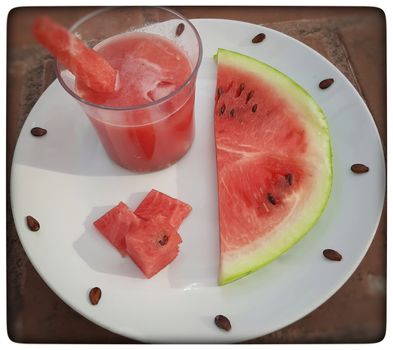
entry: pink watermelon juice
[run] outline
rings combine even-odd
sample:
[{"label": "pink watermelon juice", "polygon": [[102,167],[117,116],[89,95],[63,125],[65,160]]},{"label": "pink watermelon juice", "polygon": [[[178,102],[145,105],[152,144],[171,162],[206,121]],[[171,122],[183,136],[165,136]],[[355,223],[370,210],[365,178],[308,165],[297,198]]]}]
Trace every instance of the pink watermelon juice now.
[{"label": "pink watermelon juice", "polygon": [[66,91],[78,101],[90,119],[108,155],[119,165],[130,170],[145,172],[161,169],[171,165],[183,156],[191,146],[194,133],[193,113],[196,77],[202,58],[202,44],[198,33],[192,23],[176,11],[160,7],[133,7],[116,7],[100,9],[87,15],[74,24],[69,30],[45,20],[38,21],[35,32],[38,40],[53,54],[57,57],[57,74],[59,81]]},{"label": "pink watermelon juice", "polygon": [[81,98],[88,102],[84,107],[106,151],[113,161],[125,168],[141,172],[157,170],[171,165],[183,156],[192,144],[194,133],[194,87],[192,83],[182,88],[192,72],[190,62],[185,52],[170,40],[160,35],[140,32],[134,32],[114,36],[99,43],[94,49],[119,73],[115,92],[105,93],[95,91],[85,85],[83,80],[76,79],[76,91]]}]

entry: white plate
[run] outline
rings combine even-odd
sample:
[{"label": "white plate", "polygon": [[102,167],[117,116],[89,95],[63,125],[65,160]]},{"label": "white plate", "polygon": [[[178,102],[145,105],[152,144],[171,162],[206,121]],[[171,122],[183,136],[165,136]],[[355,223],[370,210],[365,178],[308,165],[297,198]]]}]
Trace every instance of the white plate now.
[{"label": "white plate", "polygon": [[[197,83],[196,116],[196,139],[189,153],[177,164],[163,171],[142,175],[133,174],[114,165],[107,157],[89,122],[76,102],[55,82],[46,90],[32,110],[21,132],[14,155],[11,178],[11,200],[16,227],[24,248],[37,271],[54,292],[75,310],[97,324],[119,334],[147,342],[236,342],[258,337],[279,329],[301,318],[323,303],[338,290],[356,269],[369,247],[380,219],[385,193],[385,167],[382,147],[374,121],[362,99],[344,76],[329,62],[313,50],[293,39],[274,30],[242,22],[211,19],[192,20],[203,39],[204,56]],[[334,180],[332,193],[327,208],[314,228],[304,239],[282,256],[253,274],[223,287],[216,286],[219,255],[215,157],[213,131],[213,100],[216,78],[216,68],[212,57],[218,47],[235,50],[265,61],[291,77],[309,91],[325,111],[330,125],[334,157]],[[91,228],[93,221],[122,199],[133,209],[152,187],[192,204],[193,212],[180,229],[183,239],[180,253],[176,260],[152,279],[147,281],[129,258],[121,258],[105,239]],[[215,326],[213,317],[218,314],[225,314],[232,321],[232,330],[226,333]],[[345,258],[339,263],[323,259],[322,252],[327,247],[339,250]],[[103,293],[100,303],[93,307],[88,300],[88,290],[99,285]],[[41,222],[41,230],[35,233],[28,231],[25,222],[25,215],[33,215]],[[363,175],[351,174],[350,165],[358,162],[369,164],[370,172]],[[35,138],[30,135],[30,128],[40,126],[49,130],[45,137]],[[325,91],[318,88],[319,81],[329,77],[336,79],[334,85]],[[251,37],[262,31],[267,35],[262,44],[250,44]]]}]

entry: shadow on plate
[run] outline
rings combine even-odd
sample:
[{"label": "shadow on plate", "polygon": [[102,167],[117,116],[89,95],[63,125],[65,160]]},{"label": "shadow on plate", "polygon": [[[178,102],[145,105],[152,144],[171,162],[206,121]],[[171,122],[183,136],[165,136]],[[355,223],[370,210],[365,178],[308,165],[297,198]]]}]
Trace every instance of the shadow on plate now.
[{"label": "shadow on plate", "polygon": [[[75,175],[90,176],[140,176],[144,173],[139,173],[128,170],[121,167],[111,160],[104,149],[93,127],[88,119],[81,110],[79,106],[72,103],[66,106],[62,106],[63,101],[59,101],[58,105],[54,102],[47,108],[57,109],[44,114],[50,114],[50,117],[35,116],[41,112],[35,112],[32,118],[28,118],[19,138],[18,143],[19,151],[14,159],[15,163],[56,172]],[[35,137],[30,134],[30,129],[38,126],[47,129],[47,134],[42,137]],[[67,111],[67,117],[57,115],[62,109]]]},{"label": "shadow on plate", "polygon": [[[192,211],[182,224],[179,231],[183,241],[180,247],[180,252],[176,259],[168,267],[168,278],[172,288],[181,288],[186,291],[194,289],[217,286],[217,276],[219,260],[218,216],[215,163],[214,140],[213,128],[209,128],[212,119],[213,101],[206,103],[200,100],[201,96],[197,95],[195,115],[210,115],[205,118],[196,118],[196,137],[192,147],[182,160],[177,163],[176,174],[176,180],[177,198],[191,205]],[[214,82],[210,81],[199,80],[200,88],[206,91],[211,90],[214,94]]]}]

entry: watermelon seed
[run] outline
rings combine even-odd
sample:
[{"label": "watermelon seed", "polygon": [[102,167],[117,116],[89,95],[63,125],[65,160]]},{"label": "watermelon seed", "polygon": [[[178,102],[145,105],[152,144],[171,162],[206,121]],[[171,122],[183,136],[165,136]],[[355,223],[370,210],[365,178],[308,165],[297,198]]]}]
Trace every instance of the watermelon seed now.
[{"label": "watermelon seed", "polygon": [[289,185],[292,185],[293,181],[293,175],[290,173],[289,173],[285,175],[285,178]]},{"label": "watermelon seed", "polygon": [[29,215],[29,216],[26,217],[26,222],[29,229],[34,232],[39,230],[40,229],[40,225],[38,221],[33,217]]},{"label": "watermelon seed", "polygon": [[92,305],[97,305],[100,300],[101,296],[101,289],[99,287],[95,287],[91,289],[89,293],[89,298]]},{"label": "watermelon seed", "polygon": [[254,93],[254,91],[252,90],[248,93],[246,101],[247,104],[252,97],[253,97]]},{"label": "watermelon seed", "polygon": [[319,83],[320,90],[321,89],[326,89],[331,86],[334,82],[334,79],[330,78],[327,79],[323,80]]},{"label": "watermelon seed", "polygon": [[237,93],[236,97],[239,97],[244,89],[245,88],[245,84],[243,83],[241,83],[239,87],[239,89]]},{"label": "watermelon seed", "polygon": [[266,37],[267,36],[263,33],[261,33],[257,34],[252,40],[252,43],[259,43],[263,41]]},{"label": "watermelon seed", "polygon": [[353,164],[351,167],[352,172],[359,174],[365,173],[369,171],[369,169],[366,165],[362,164]]},{"label": "watermelon seed", "polygon": [[220,112],[221,116],[225,111],[226,107],[224,103],[221,107]]},{"label": "watermelon seed", "polygon": [[35,127],[31,129],[31,133],[33,136],[40,137],[45,135],[46,133],[47,135],[47,130],[43,128],[37,127]]},{"label": "watermelon seed", "polygon": [[216,316],[215,317],[215,323],[217,327],[222,329],[226,331],[229,331],[231,328],[231,324],[228,318],[223,315],[218,315]]},{"label": "watermelon seed", "polygon": [[222,87],[219,87],[217,91],[217,98],[219,99],[222,94],[223,90],[222,92]]},{"label": "watermelon seed", "polygon": [[342,259],[342,255],[336,251],[332,249],[325,249],[323,252],[323,254],[327,259],[335,261],[341,261]]},{"label": "watermelon seed", "polygon": [[267,197],[269,201],[271,204],[276,205],[277,203],[276,198],[270,193],[269,192]]},{"label": "watermelon seed", "polygon": [[232,109],[230,111],[230,116],[233,117],[235,116],[235,111],[236,110]]},{"label": "watermelon seed", "polygon": [[176,31],[176,36],[180,36],[183,32],[185,28],[185,25],[182,23],[181,23],[177,26]]},{"label": "watermelon seed", "polygon": [[254,112],[255,113],[257,109],[257,104],[254,104],[252,108],[252,112]]},{"label": "watermelon seed", "polygon": [[159,239],[159,244],[162,246],[166,245],[168,241],[169,237],[167,235],[163,235],[162,239],[160,241]]}]

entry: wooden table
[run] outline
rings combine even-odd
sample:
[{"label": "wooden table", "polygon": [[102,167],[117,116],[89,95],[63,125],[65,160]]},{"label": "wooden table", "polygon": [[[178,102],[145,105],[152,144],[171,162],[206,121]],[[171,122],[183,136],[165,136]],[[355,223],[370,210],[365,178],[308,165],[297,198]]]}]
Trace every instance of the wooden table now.
[{"label": "wooden table", "polygon": [[[33,105],[54,78],[53,61],[34,41],[30,32],[32,20],[36,14],[48,14],[67,26],[94,8],[69,8],[19,8],[11,12],[8,25],[8,57],[7,152],[7,277],[8,331],[12,340],[17,342],[106,343],[133,343],[138,342],[112,333],[92,323],[71,309],[50,290],[36,272],[27,258],[16,233],[9,202],[9,174],[14,148],[21,128]],[[385,18],[383,12],[374,8],[240,7],[176,7],[177,10],[189,18],[224,18],[240,20],[267,26],[288,34],[312,47],[323,55],[345,74],[365,100],[373,116],[382,140],[386,157],[386,43]],[[340,290],[325,303],[309,315],[287,327],[268,335],[248,341],[251,343],[308,343],[375,342],[384,338],[386,315],[386,205],[381,221],[372,244],[366,256],[356,271]]]}]

